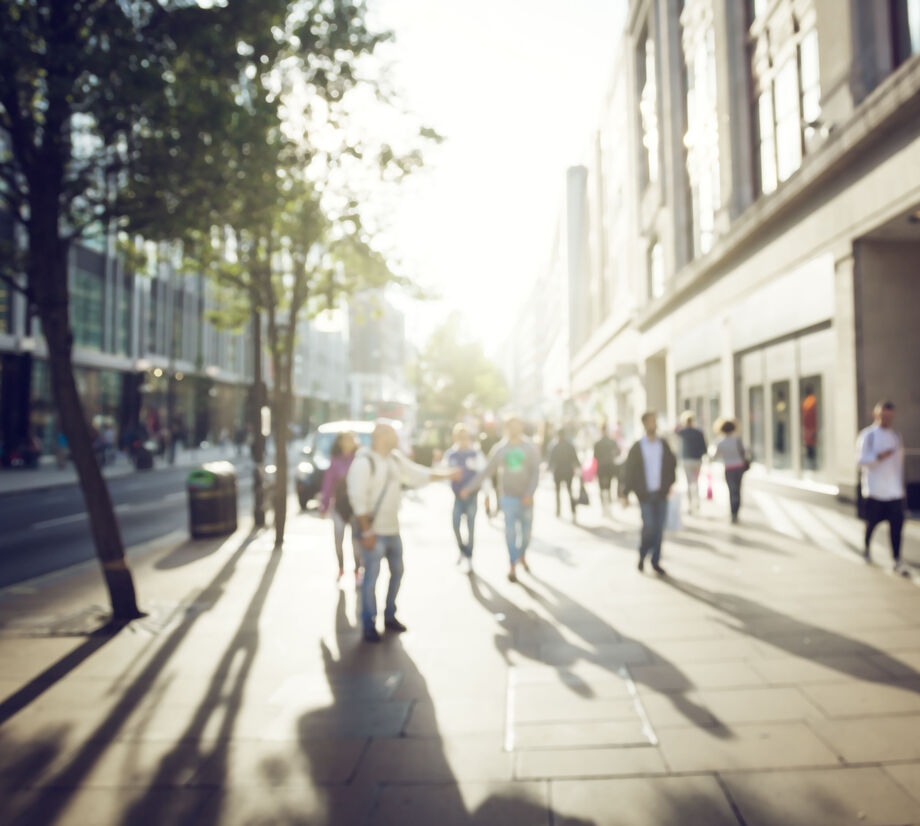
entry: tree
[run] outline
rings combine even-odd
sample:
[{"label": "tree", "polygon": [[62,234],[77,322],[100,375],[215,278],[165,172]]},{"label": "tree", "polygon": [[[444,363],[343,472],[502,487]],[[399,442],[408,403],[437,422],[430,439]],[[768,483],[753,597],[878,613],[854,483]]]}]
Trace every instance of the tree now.
[{"label": "tree", "polygon": [[[69,316],[68,255],[72,242],[90,233],[100,233],[125,204],[120,197],[132,175],[156,168],[146,162],[145,151],[164,146],[172,162],[155,174],[162,181],[166,171],[184,170],[182,177],[163,187],[158,211],[180,216],[196,185],[210,182],[196,167],[215,168],[209,145],[249,63],[273,59],[274,30],[284,21],[288,3],[277,0],[204,6],[169,0],[69,0],[0,0],[0,207],[12,216],[25,240],[18,256],[5,256],[0,276],[7,285],[24,293],[47,342],[53,396],[81,484],[115,619],[129,620],[140,614],[110,496],[92,450],[90,431],[79,398],[71,364],[73,337]],[[144,222],[139,212],[132,225],[142,229]]]},{"label": "tree", "polygon": [[432,334],[418,360],[416,375],[420,418],[441,421],[454,421],[470,411],[497,410],[508,402],[509,396],[506,379],[497,366],[486,357],[480,344],[469,339],[464,330],[462,316],[455,312]]}]

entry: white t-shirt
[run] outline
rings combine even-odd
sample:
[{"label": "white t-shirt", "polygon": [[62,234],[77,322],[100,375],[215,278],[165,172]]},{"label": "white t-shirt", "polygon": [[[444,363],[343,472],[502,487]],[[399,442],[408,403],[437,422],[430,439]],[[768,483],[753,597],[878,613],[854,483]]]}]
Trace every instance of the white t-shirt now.
[{"label": "white t-shirt", "polygon": [[418,487],[431,481],[431,469],[414,463],[398,450],[392,451],[386,458],[368,448],[360,448],[350,466],[346,482],[350,502],[356,516],[370,515],[380,501],[372,526],[373,533],[383,536],[399,535],[398,513],[401,502],[402,486]]},{"label": "white t-shirt", "polygon": [[[902,439],[896,431],[874,424],[860,432],[857,442],[858,462],[860,469],[862,493],[863,497],[886,501],[902,499],[905,495],[904,476],[904,452]],[[879,454],[890,450],[895,451],[883,460],[878,459]]]}]

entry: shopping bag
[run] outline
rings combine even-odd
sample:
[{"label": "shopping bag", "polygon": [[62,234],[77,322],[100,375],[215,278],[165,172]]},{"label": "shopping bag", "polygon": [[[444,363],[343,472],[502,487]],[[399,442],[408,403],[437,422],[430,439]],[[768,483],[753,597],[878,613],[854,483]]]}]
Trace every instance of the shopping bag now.
[{"label": "shopping bag", "polygon": [[706,499],[709,501],[713,501],[712,473],[711,468],[707,468],[706,479],[707,486],[706,491]]},{"label": "shopping bag", "polygon": [[591,482],[595,480],[597,476],[597,462],[596,458],[592,457],[590,459],[586,460],[582,467],[581,477],[584,482]]},{"label": "shopping bag", "polygon": [[674,491],[668,498],[667,503],[667,509],[665,525],[665,529],[669,531],[676,531],[681,529],[680,494]]}]

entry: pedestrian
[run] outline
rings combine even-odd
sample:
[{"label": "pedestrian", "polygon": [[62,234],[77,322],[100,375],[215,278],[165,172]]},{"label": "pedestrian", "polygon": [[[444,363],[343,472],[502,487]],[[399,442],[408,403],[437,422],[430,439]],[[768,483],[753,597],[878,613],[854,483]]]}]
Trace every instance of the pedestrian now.
[{"label": "pedestrian", "polygon": [[605,513],[609,512],[612,502],[611,485],[612,481],[617,474],[617,459],[620,453],[620,446],[610,435],[607,421],[603,421],[600,438],[594,445],[593,452],[597,468],[597,473],[602,509]]},{"label": "pedestrian", "polygon": [[646,557],[650,554],[653,571],[663,576],[666,572],[660,563],[664,527],[667,515],[668,498],[676,477],[676,458],[668,445],[657,434],[657,414],[653,411],[648,411],[642,415],[641,420],[645,433],[630,449],[624,467],[621,500],[625,508],[630,493],[635,493],[640,505],[642,524],[640,540],[638,570],[643,571]]},{"label": "pedestrian", "polygon": [[550,447],[548,455],[548,464],[553,476],[555,491],[556,516],[561,518],[561,509],[560,494],[562,486],[566,487],[572,520],[576,522],[576,514],[577,502],[572,491],[572,483],[575,473],[581,468],[576,448],[564,428],[560,428],[556,439]]},{"label": "pedestrian", "polygon": [[[491,521],[492,516],[497,514],[499,509],[498,504],[500,496],[498,474],[496,473],[484,482],[483,489],[486,514]],[[480,435],[480,448],[484,456],[489,456],[493,448],[500,440],[496,421],[492,417],[484,420],[483,431]],[[493,491],[495,495],[495,505],[492,504],[492,495]]]},{"label": "pedestrian", "polygon": [[732,523],[737,523],[741,500],[741,485],[743,476],[749,466],[744,445],[736,432],[737,428],[736,423],[732,420],[725,420],[716,422],[717,431],[720,435],[716,442],[710,449],[711,458],[723,462],[725,478],[729,493],[731,517]]},{"label": "pedestrian", "polygon": [[[475,523],[478,501],[476,496],[463,498],[459,495],[463,489],[485,465],[485,458],[478,446],[473,444],[469,429],[464,423],[458,423],[453,430],[453,444],[444,455],[444,460],[448,467],[460,469],[460,476],[451,483],[455,497],[452,515],[453,528],[460,554],[457,564],[465,563],[467,573],[472,573],[472,559]],[[466,539],[462,538],[462,521],[466,522]]]},{"label": "pedestrian", "polygon": [[681,426],[676,432],[680,442],[679,453],[680,464],[686,478],[688,493],[688,513],[698,512],[700,507],[699,490],[699,479],[703,457],[707,455],[707,445],[703,432],[696,426],[693,412],[688,410],[681,414]]},{"label": "pedestrian", "polygon": [[[323,475],[320,504],[320,515],[324,517],[329,513],[333,521],[335,550],[338,563],[338,581],[344,576],[344,544],[345,532],[353,517],[350,500],[347,494],[347,475],[358,447],[358,441],[353,432],[342,432],[337,435],[330,450],[330,463]],[[361,566],[361,553],[357,530],[351,525],[350,530],[354,564],[355,583],[359,582]]]},{"label": "pedestrian", "polygon": [[894,571],[908,576],[908,570],[900,562],[900,551],[905,505],[904,460],[904,448],[902,436],[893,429],[895,406],[890,400],[878,402],[874,409],[874,424],[862,430],[858,435],[857,446],[861,493],[864,500],[866,525],[864,547],[865,562],[871,562],[870,546],[872,534],[879,523],[887,521],[889,525]]},{"label": "pedestrian", "polygon": [[532,442],[524,436],[524,423],[518,416],[512,415],[505,420],[505,437],[493,447],[486,466],[460,492],[461,499],[472,495],[486,479],[498,472],[501,486],[500,508],[504,514],[506,542],[508,547],[510,566],[508,578],[512,583],[517,581],[516,568],[519,562],[526,571],[530,571],[526,559],[526,552],[530,541],[533,517],[533,497],[539,482],[540,456]]},{"label": "pedestrian", "polygon": [[399,437],[390,424],[378,423],[374,429],[370,448],[363,447],[358,450],[347,474],[347,492],[360,532],[364,573],[361,583],[361,607],[364,641],[379,642],[381,638],[376,627],[376,586],[382,559],[386,558],[390,574],[384,614],[385,629],[402,633],[407,627],[396,618],[396,599],[403,574],[403,548],[399,530],[398,513],[402,495],[402,486],[418,487],[431,481],[456,478],[460,471],[436,471],[413,462],[397,449]]}]

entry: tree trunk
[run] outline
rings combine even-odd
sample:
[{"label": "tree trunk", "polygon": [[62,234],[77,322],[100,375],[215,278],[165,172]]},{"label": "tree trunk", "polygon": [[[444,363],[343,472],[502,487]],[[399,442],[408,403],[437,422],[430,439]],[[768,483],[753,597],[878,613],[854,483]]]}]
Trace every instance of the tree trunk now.
[{"label": "tree trunk", "polygon": [[288,452],[287,448],[290,414],[290,382],[276,375],[276,381],[280,380],[281,386],[277,389],[273,422],[273,429],[275,440],[275,449],[276,479],[274,497],[275,548],[279,549],[283,546],[288,494]]},{"label": "tree trunk", "polygon": [[262,323],[257,301],[253,300],[252,323],[253,347],[253,374],[251,419],[252,435],[251,453],[253,462],[253,518],[255,527],[265,527],[264,478],[265,438],[262,433],[261,410],[265,402],[264,380],[262,374]]},{"label": "tree trunk", "polygon": [[90,430],[76,386],[71,362],[73,337],[68,312],[68,246],[58,239],[42,244],[30,244],[30,281],[48,350],[52,391],[56,407],[83,493],[97,555],[101,563],[113,610],[113,619],[130,620],[144,615],[138,609],[133,579],[125,560],[124,548],[109,492],[94,452]]}]

